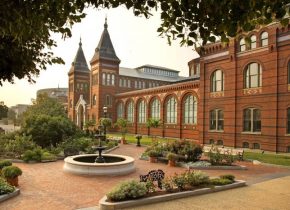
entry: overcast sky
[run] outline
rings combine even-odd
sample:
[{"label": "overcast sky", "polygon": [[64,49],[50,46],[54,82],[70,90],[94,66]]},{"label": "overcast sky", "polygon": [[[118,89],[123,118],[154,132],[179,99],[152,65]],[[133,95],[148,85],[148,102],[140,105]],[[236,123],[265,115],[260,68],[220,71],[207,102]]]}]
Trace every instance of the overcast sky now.
[{"label": "overcast sky", "polygon": [[120,66],[125,67],[134,68],[146,64],[161,66],[173,69],[179,70],[181,76],[188,76],[188,68],[187,63],[198,55],[193,51],[192,47],[180,47],[177,41],[170,46],[167,44],[167,40],[158,36],[157,29],[160,25],[160,16],[156,13],[153,17],[146,19],[143,17],[135,17],[132,12],[124,8],[120,8],[108,10],[99,10],[91,8],[86,10],[87,16],[82,22],[73,26],[72,31],[72,37],[62,41],[59,35],[53,35],[57,43],[58,47],[53,49],[55,54],[63,58],[65,65],[58,65],[48,66],[47,70],[41,72],[35,84],[31,84],[24,80],[15,80],[15,84],[5,83],[0,88],[0,101],[4,101],[7,106],[12,106],[18,104],[30,104],[32,98],[36,98],[36,91],[43,88],[67,87],[68,79],[67,74],[77,51],[80,37],[82,38],[82,45],[88,65],[94,53],[104,27],[104,22],[106,15],[108,20],[108,30],[117,55],[121,61]]}]

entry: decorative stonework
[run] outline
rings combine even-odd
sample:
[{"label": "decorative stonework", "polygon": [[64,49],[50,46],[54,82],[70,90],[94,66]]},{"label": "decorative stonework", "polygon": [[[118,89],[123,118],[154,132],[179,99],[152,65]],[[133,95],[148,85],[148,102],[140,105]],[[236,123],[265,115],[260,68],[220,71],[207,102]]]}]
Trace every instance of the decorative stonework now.
[{"label": "decorative stonework", "polygon": [[218,92],[211,92],[210,95],[211,98],[215,98],[224,97],[224,91],[220,91]]},{"label": "decorative stonework", "polygon": [[262,88],[260,87],[256,87],[258,88],[253,88],[243,89],[243,94],[246,95],[250,95],[261,94],[262,92]]}]

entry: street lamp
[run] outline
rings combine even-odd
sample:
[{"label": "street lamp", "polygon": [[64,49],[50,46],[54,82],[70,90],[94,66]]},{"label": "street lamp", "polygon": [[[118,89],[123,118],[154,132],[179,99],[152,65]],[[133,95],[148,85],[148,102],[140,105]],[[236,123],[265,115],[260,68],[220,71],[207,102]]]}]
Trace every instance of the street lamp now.
[{"label": "street lamp", "polygon": [[[107,110],[108,112],[107,108],[108,109],[105,105],[103,108],[104,116],[104,120],[106,120],[107,116]],[[102,123],[104,128],[104,139],[106,142],[106,124],[104,123]]]}]

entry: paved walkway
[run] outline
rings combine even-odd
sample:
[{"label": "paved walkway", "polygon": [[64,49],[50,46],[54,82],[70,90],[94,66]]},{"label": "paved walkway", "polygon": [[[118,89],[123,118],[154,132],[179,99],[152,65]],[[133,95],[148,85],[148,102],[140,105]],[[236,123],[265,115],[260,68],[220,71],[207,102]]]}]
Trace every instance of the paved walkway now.
[{"label": "paved walkway", "polygon": [[[34,164],[16,163],[23,171],[23,175],[19,178],[21,194],[14,198],[0,204],[0,210],[6,210],[70,210],[94,206],[98,205],[98,201],[114,186],[122,180],[131,179],[138,179],[140,174],[144,174],[153,169],[161,169],[165,171],[166,175],[171,175],[185,171],[185,169],[174,167],[170,167],[161,163],[151,163],[138,159],[139,155],[143,152],[145,148],[140,148],[133,145],[121,145],[121,147],[111,153],[116,153],[131,156],[135,158],[136,172],[125,176],[112,177],[106,176],[94,177],[78,176],[62,172],[63,161],[59,161],[50,163],[40,163]],[[243,164],[247,166],[249,170],[241,171],[206,171],[211,176],[217,176],[221,174],[230,173],[235,175],[239,179],[243,179],[251,184],[283,176],[290,175],[290,170],[283,168],[263,166],[262,165],[254,166],[250,163],[244,162]]]}]

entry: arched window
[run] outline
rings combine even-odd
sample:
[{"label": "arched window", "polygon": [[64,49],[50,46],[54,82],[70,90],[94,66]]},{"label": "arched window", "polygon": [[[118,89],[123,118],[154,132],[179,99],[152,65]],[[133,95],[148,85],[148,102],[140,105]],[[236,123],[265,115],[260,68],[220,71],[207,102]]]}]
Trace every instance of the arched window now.
[{"label": "arched window", "polygon": [[166,105],[166,123],[177,123],[177,103],[175,98],[174,97],[170,97],[167,101],[165,105]]},{"label": "arched window", "polygon": [[223,145],[223,140],[217,140],[217,145]]},{"label": "arched window", "polygon": [[214,71],[211,77],[211,92],[216,92],[223,91],[224,89],[224,78],[223,71],[219,70],[215,70],[217,71]]},{"label": "arched window", "polygon": [[253,34],[250,38],[250,49],[255,49],[256,47],[256,36],[254,35]]},{"label": "arched window", "polygon": [[102,85],[106,85],[106,74],[104,73],[102,73]]},{"label": "arched window", "polygon": [[242,52],[246,50],[246,46],[245,39],[243,38],[241,38],[239,42],[239,51]]},{"label": "arched window", "polygon": [[107,74],[107,80],[106,84],[109,85],[111,85],[111,75],[109,74]]},{"label": "arched window", "polygon": [[248,132],[261,132],[261,113],[259,109],[253,108],[246,108],[248,109],[244,109],[243,114],[243,131]]},{"label": "arched window", "polygon": [[260,144],[258,143],[253,143],[253,149],[260,149]]},{"label": "arched window", "polygon": [[96,95],[93,95],[93,105],[96,105],[97,103],[97,99]]},{"label": "arched window", "polygon": [[210,130],[223,130],[224,126],[224,121],[223,110],[217,109],[215,109],[210,111]]},{"label": "arched window", "polygon": [[134,121],[134,106],[133,101],[130,101],[127,106],[127,118],[128,122],[129,122],[133,123]]},{"label": "arched window", "polygon": [[111,76],[111,85],[113,85],[114,87],[115,83],[115,75],[113,73]]},{"label": "arched window", "polygon": [[252,88],[261,87],[262,85],[262,70],[259,64],[257,63],[250,63],[247,67],[244,74],[245,80],[244,88]]},{"label": "arched window", "polygon": [[186,124],[196,124],[197,122],[197,102],[196,97],[195,97],[192,95],[188,95],[185,100],[184,103],[184,108],[183,106],[184,114],[184,118],[183,122]]},{"label": "arched window", "polygon": [[119,104],[118,102],[117,109],[117,118],[120,119],[118,118],[123,118],[124,116],[124,106],[122,102],[120,102]]},{"label": "arched window", "polygon": [[245,148],[249,148],[249,143],[247,142],[243,142],[242,147]]},{"label": "arched window", "polygon": [[160,101],[156,98],[154,98],[151,104],[151,118],[154,119],[159,120],[160,118]]},{"label": "arched window", "polygon": [[287,111],[287,134],[290,134],[290,108],[288,108]]},{"label": "arched window", "polygon": [[147,111],[146,108],[146,104],[144,100],[141,100],[138,105],[138,123],[145,123],[146,121],[146,115]]},{"label": "arched window", "polygon": [[261,35],[260,40],[261,38],[261,47],[269,45],[268,44],[268,33],[267,32],[263,32]]}]

